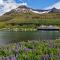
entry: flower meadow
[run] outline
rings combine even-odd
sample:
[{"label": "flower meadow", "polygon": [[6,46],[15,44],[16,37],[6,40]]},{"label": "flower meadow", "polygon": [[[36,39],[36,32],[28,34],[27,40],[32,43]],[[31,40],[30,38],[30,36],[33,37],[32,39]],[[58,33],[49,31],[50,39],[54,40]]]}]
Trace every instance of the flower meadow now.
[{"label": "flower meadow", "polygon": [[60,60],[60,39],[55,39],[57,40],[36,40],[28,41],[30,40],[26,41],[22,41],[17,43],[12,43],[7,45],[3,47],[0,47],[0,60]]}]

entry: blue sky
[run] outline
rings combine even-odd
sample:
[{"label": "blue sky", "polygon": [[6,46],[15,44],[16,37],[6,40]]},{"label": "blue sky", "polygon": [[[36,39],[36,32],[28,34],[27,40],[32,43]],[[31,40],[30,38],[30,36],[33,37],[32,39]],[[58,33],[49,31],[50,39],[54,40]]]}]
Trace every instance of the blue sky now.
[{"label": "blue sky", "polygon": [[[28,5],[30,7],[36,9],[52,9],[54,7],[58,9],[60,9],[60,0],[0,0],[0,15],[1,15],[12,10],[13,9],[14,9],[21,5]],[[19,2],[21,1],[25,1],[23,3]],[[26,4],[26,3],[27,3],[28,4]]]},{"label": "blue sky", "polygon": [[[28,0],[24,0],[27,1],[28,5],[29,6],[33,8],[42,9],[46,7],[50,6],[58,2],[59,1],[60,1],[60,0]],[[19,2],[23,0],[14,0],[18,3],[21,3]]]}]

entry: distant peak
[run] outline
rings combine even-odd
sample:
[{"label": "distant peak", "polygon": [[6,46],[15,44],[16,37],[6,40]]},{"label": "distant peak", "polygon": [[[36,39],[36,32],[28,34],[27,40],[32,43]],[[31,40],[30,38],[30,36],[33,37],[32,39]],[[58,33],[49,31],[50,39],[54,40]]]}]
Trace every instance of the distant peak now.
[{"label": "distant peak", "polygon": [[24,8],[28,7],[25,5],[21,5],[17,8],[23,7],[21,8],[26,7]]},{"label": "distant peak", "polygon": [[52,9],[58,9],[54,7],[53,7]]},{"label": "distant peak", "polygon": [[60,9],[58,9],[55,7],[53,7],[50,12],[52,12],[57,13],[55,12],[59,13],[60,11]]},{"label": "distant peak", "polygon": [[21,5],[17,7],[20,8],[29,9],[31,8],[26,5]]}]

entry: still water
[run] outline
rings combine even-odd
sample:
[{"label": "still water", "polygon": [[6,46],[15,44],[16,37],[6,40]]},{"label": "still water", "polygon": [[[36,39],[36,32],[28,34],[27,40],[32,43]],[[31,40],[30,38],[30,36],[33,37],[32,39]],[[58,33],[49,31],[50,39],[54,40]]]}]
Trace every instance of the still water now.
[{"label": "still water", "polygon": [[42,31],[30,32],[12,32],[4,31],[0,31],[0,45],[5,45],[6,44],[18,42],[24,40],[24,41],[31,40],[50,40],[59,39],[60,37],[60,31]]}]

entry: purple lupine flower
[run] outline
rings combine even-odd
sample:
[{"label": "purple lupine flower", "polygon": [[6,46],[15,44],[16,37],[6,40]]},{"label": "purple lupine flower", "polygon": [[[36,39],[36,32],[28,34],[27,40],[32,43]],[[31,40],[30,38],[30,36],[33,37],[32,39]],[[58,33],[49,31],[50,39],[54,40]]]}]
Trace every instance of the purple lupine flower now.
[{"label": "purple lupine flower", "polygon": [[48,60],[48,55],[43,55],[41,58],[41,60]]},{"label": "purple lupine flower", "polygon": [[7,56],[5,60],[9,60],[9,56],[8,58]]},{"label": "purple lupine flower", "polygon": [[58,55],[58,58],[60,58],[60,52]]},{"label": "purple lupine flower", "polygon": [[15,56],[13,56],[13,60],[17,60]]},{"label": "purple lupine flower", "polygon": [[24,51],[27,52],[31,51],[32,50],[28,48],[24,48]]},{"label": "purple lupine flower", "polygon": [[47,53],[45,56],[45,60],[48,60],[49,57]]},{"label": "purple lupine flower", "polygon": [[13,56],[10,56],[10,60],[13,60]]},{"label": "purple lupine flower", "polygon": [[5,60],[4,56],[3,55],[2,60]]},{"label": "purple lupine flower", "polygon": [[11,50],[14,52],[16,58],[19,54],[19,44],[16,44],[15,48]]},{"label": "purple lupine flower", "polygon": [[15,50],[15,57],[18,57],[19,53],[19,52],[16,48]]},{"label": "purple lupine flower", "polygon": [[19,44],[16,44],[15,51],[17,54],[19,51]]},{"label": "purple lupine flower", "polygon": [[41,56],[41,60],[44,60],[45,59],[44,56]]},{"label": "purple lupine flower", "polygon": [[19,44],[16,44],[16,49],[19,49]]}]

